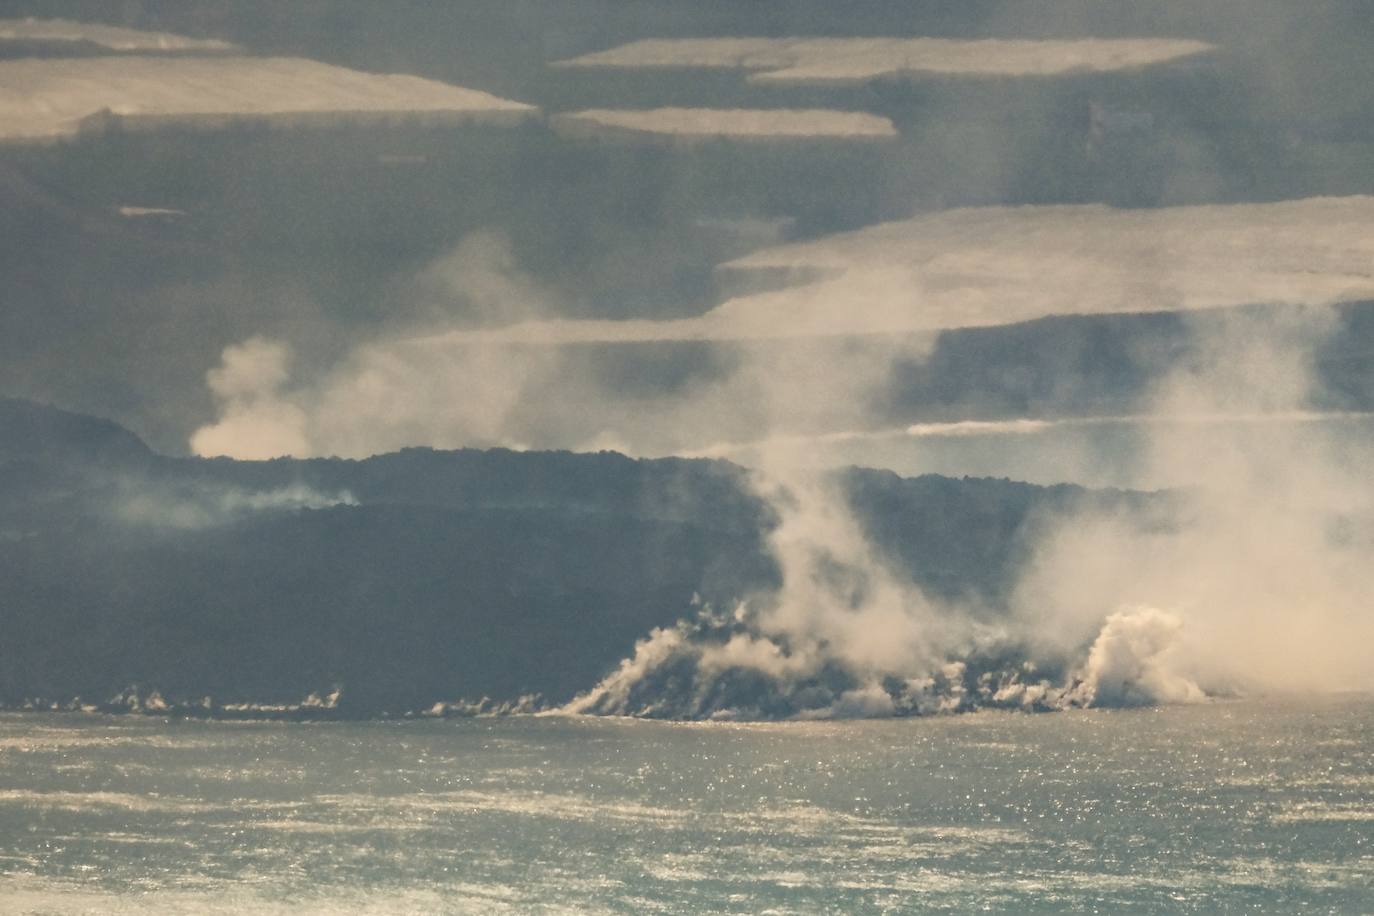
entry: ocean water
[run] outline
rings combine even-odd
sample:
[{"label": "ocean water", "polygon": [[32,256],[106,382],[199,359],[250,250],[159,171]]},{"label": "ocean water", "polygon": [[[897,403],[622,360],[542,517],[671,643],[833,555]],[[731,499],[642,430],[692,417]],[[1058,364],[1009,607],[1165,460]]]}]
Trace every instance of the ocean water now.
[{"label": "ocean water", "polygon": [[549,717],[344,723],[230,723],[68,714],[0,714],[0,911],[7,913],[142,912],[453,912],[780,913],[949,911],[1046,912],[1374,912],[1374,697],[1349,696],[1309,701],[1230,701],[1144,710],[1086,710],[1047,714],[985,713],[907,720],[745,724],[684,724],[616,719]]}]

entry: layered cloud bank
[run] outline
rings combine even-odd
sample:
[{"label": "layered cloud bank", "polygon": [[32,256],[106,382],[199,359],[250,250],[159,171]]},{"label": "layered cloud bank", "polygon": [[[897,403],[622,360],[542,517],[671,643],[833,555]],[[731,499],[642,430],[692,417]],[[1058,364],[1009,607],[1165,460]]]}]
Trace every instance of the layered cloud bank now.
[{"label": "layered cloud bank", "polygon": [[110,51],[147,53],[164,52],[224,53],[238,50],[236,46],[228,42],[212,39],[199,39],[163,32],[152,32],[94,23],[57,19],[0,19],[0,47],[9,44],[93,45]]},{"label": "layered cloud bank", "polygon": [[762,250],[722,266],[722,272],[821,279],[799,291],[760,294],[725,303],[707,319],[722,325],[782,325],[825,332],[906,331],[1002,324],[1061,314],[1174,311],[1259,303],[1316,304],[1374,298],[1374,197],[1312,199],[1261,204],[1215,205],[1125,210],[1096,205],[966,209],[941,212],[825,238]]},{"label": "layered cloud bank", "polygon": [[890,119],[868,113],[817,109],[748,109],[659,108],[644,110],[589,110],[553,115],[549,125],[556,131],[568,136],[627,142],[688,144],[716,140],[757,143],[837,140],[866,142],[894,139],[898,135]]},{"label": "layered cloud bank", "polygon": [[[934,344],[937,329],[1016,322],[1061,313],[1192,311],[1252,303],[1305,304],[1374,298],[1374,198],[1352,197],[1263,204],[1124,210],[1096,206],[988,208],[954,211],[762,251],[733,263],[732,271],[826,274],[827,278],[808,285],[733,299],[697,318],[656,321],[545,320],[549,295],[481,238],[470,238],[429,272],[441,295],[478,302],[483,325],[439,323],[362,343],[322,373],[293,367],[289,342],[256,337],[227,349],[208,381],[221,413],[190,440],[196,454],[254,458],[335,454],[358,457],[411,444],[615,448],[646,455],[710,449],[714,443],[857,434],[866,428],[873,404],[900,365],[919,364]],[[681,383],[625,394],[596,352],[566,344],[701,341],[727,346]],[[1313,410],[1296,402],[1279,413],[1242,404],[1194,413],[1194,420],[1219,421],[1260,414],[1266,422]]]},{"label": "layered cloud bank", "polygon": [[806,455],[814,467],[861,465],[887,468],[907,477],[931,473],[958,476],[1010,477],[1042,485],[1071,481],[1087,486],[1161,489],[1185,483],[1174,469],[1151,464],[1147,444],[1163,433],[1201,456],[1245,442],[1260,449],[1276,435],[1284,439],[1300,433],[1339,445],[1351,461],[1374,461],[1374,412],[1297,410],[1247,414],[1221,413],[1169,416],[1147,414],[927,422],[889,429],[845,431],[808,436],[787,436],[717,443],[685,453],[690,456],[721,458],[756,467],[768,453],[783,448]]},{"label": "layered cloud bank", "polygon": [[766,248],[720,266],[719,273],[734,286],[786,284],[784,289],[734,297],[696,318],[667,321],[530,321],[455,335],[457,339],[537,343],[747,339],[920,332],[1015,323],[1053,315],[1180,311],[1253,304],[1321,304],[1374,298],[1374,197],[1343,197],[1260,203],[1117,210],[1103,205],[988,207],[943,211],[807,241]]},{"label": "layered cloud bank", "polygon": [[971,77],[1047,76],[1137,69],[1204,53],[1214,48],[1205,42],[1181,39],[965,40],[931,38],[703,38],[695,39],[648,39],[560,62],[558,66],[579,68],[650,69],[729,69],[750,71],[750,82],[769,85],[856,85],[873,80],[944,74]]},{"label": "layered cloud bank", "polygon": [[0,142],[50,141],[118,125],[125,129],[146,129],[169,126],[220,127],[234,123],[261,122],[279,126],[303,126],[361,122],[439,124],[474,122],[512,124],[536,113],[533,107],[478,91],[406,75],[371,74],[297,58],[258,58],[221,55],[209,57],[166,57],[134,56],[0,60]]},{"label": "layered cloud bank", "polygon": [[[258,337],[228,348],[208,380],[221,414],[196,432],[190,443],[197,454],[254,457],[325,455],[363,456],[411,444],[535,446],[539,448],[619,448],[635,453],[698,452],[720,442],[764,441],[777,435],[847,435],[863,430],[870,406],[900,364],[920,364],[942,328],[1009,323],[1062,313],[1178,312],[1250,304],[1318,304],[1374,297],[1374,198],[1334,198],[1274,203],[1122,211],[1100,206],[1000,207],[950,211],[807,242],[773,247],[731,263],[730,271],[828,279],[734,299],[694,319],[611,321],[544,320],[549,296],[484,236],[467,239],[429,271],[439,295],[477,302],[486,325],[432,324],[409,333],[362,343],[326,371],[303,374],[291,364],[291,343]],[[731,342],[708,375],[659,390],[624,392],[596,358],[565,344],[669,341]],[[1201,411],[1193,420],[1228,421],[1258,412],[1239,405],[1229,412]],[[1311,404],[1293,404],[1284,415],[1311,410]]]}]

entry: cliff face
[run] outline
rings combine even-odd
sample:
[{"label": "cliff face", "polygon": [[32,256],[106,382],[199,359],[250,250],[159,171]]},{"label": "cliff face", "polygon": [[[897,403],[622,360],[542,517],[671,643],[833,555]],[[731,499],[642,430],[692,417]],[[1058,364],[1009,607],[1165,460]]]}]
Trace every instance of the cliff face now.
[{"label": "cliff face", "polygon": [[[10,706],[30,700],[104,702],[133,684],[180,702],[283,704],[342,685],[338,714],[398,713],[461,698],[512,701],[532,692],[558,703],[597,682],[650,631],[691,614],[698,599],[722,607],[775,586],[777,573],[764,543],[773,512],[753,495],[743,469],[719,461],[631,460],[620,455],[413,449],[359,461],[329,459],[246,462],[170,458],[155,454],[115,424],[12,399],[0,403],[0,700]],[[1017,564],[1019,534],[1038,513],[1066,508],[1076,500],[1128,497],[991,480],[903,479],[888,473],[853,470],[841,477],[841,488],[869,534],[893,563],[934,594],[971,598],[994,611]]]}]

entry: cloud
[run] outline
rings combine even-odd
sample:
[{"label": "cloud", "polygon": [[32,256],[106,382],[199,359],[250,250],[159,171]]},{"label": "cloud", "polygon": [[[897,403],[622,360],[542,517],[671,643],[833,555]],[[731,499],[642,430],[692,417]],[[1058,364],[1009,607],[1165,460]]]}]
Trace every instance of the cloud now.
[{"label": "cloud", "polygon": [[[579,447],[593,441],[639,451],[713,440],[722,431],[745,430],[757,437],[755,490],[778,516],[768,540],[781,585],[723,616],[704,608],[699,619],[648,635],[633,657],[569,709],[683,716],[815,716],[910,713],[994,706],[1035,707],[1180,701],[1235,691],[1370,686],[1361,648],[1374,636],[1365,601],[1374,588],[1365,558],[1374,540],[1373,494],[1312,407],[1314,352],[1339,325],[1333,308],[1314,307],[1237,310],[1197,323],[1191,355],[1157,385],[1143,417],[1132,418],[1142,438],[1138,481],[1160,479],[1182,486],[1167,517],[1082,513],[1040,529],[1026,571],[1002,619],[930,597],[871,543],[830,478],[811,469],[812,441],[872,417],[872,402],[898,361],[921,357],[922,335],[823,335],[734,345],[734,358],[711,374],[655,392],[619,390],[597,357],[578,362],[576,346],[535,346],[475,330],[444,330],[362,344],[321,378],[289,380],[286,348],[260,339],[230,349],[208,380],[223,410],[221,422],[197,434],[196,451],[241,431],[249,444],[281,435],[283,415],[306,454],[365,454],[401,445],[530,444]],[[1324,302],[1354,294],[1370,281],[1364,226],[1374,200],[1358,198],[1144,212],[1062,207],[960,211],[761,254],[753,264],[841,264],[830,312],[884,314],[894,306],[842,282],[849,272],[912,258],[938,301],[940,276],[968,279],[943,285],[952,307],[1024,282],[1023,302],[1073,313],[1164,305],[1186,309],[1237,301]],[[500,247],[478,240],[447,260],[454,290],[471,274],[492,294],[486,314],[529,315],[528,285]],[[1015,418],[1000,427],[909,427],[899,432],[910,440],[1042,434],[1047,427]],[[802,310],[811,302],[805,289],[772,294]],[[1199,427],[1211,437],[1205,455],[1195,449]]]},{"label": "cloud", "polygon": [[749,80],[760,85],[855,85],[881,78],[911,78],[928,75],[952,75],[964,77],[1015,76],[1055,76],[1074,73],[1138,69],[1211,51],[1214,46],[1200,41],[1168,38],[1039,40],[910,38],[730,38],[649,39],[559,62],[555,66],[576,68],[655,69],[734,69],[752,71]]},{"label": "cloud", "polygon": [[862,112],[809,109],[746,109],[658,108],[646,110],[614,110],[596,109],[554,115],[549,119],[552,130],[570,137],[588,137],[612,141],[685,143],[723,140],[742,142],[792,142],[831,140],[866,142],[894,139],[898,134],[889,118]]},{"label": "cloud", "polygon": [[114,515],[124,523],[189,530],[197,530],[227,523],[251,514],[267,512],[286,512],[358,505],[356,500],[348,490],[328,493],[300,484],[265,490],[203,485],[179,485],[171,483],[143,480],[121,482],[114,503]]},{"label": "cloud", "polygon": [[786,288],[733,297],[698,317],[656,321],[519,320],[502,327],[454,332],[454,339],[548,344],[677,340],[749,340],[848,335],[915,333],[1021,322],[1052,315],[1184,311],[1253,304],[1318,304],[1374,298],[1374,197],[1310,198],[1263,204],[1222,204],[1141,210],[1092,205],[1064,205],[966,208],[929,213],[911,219],[764,249],[722,265],[718,271],[735,285],[792,280]]},{"label": "cloud", "polygon": [[[1085,514],[1044,533],[1016,603],[1040,651],[1063,650],[1093,633],[1113,607],[1154,606],[1182,619],[1177,654],[1205,689],[1362,689],[1374,685],[1359,648],[1374,638],[1374,618],[1368,606],[1374,575],[1363,558],[1374,543],[1374,492],[1344,440],[1325,427],[1296,424],[1215,430],[1206,450],[1198,450],[1184,426],[1160,422],[1149,428],[1143,475],[1168,478],[1181,486],[1178,518],[1165,526],[1114,515]],[[1312,346],[1333,327],[1330,313],[1318,308],[1283,321],[1240,317],[1210,335],[1201,359],[1159,385],[1154,412],[1162,418],[1211,411],[1300,409],[1310,395]]]},{"label": "cloud", "polygon": [[264,122],[281,126],[323,125],[375,120],[421,123],[518,123],[537,113],[535,108],[482,92],[406,75],[371,74],[298,58],[120,56],[0,60],[0,143],[56,140],[115,124],[125,129],[157,128],[173,124],[186,127],[218,127],[241,121]]},{"label": "cloud", "polygon": [[[818,268],[835,274],[828,281],[733,299],[695,319],[612,321],[545,319],[558,308],[553,294],[521,270],[505,237],[485,230],[471,234],[420,272],[411,292],[424,323],[358,344],[333,364],[287,381],[286,344],[258,339],[225,351],[225,365],[209,376],[221,417],[197,431],[190,444],[196,453],[265,458],[275,454],[363,456],[408,445],[615,448],[637,454],[710,453],[766,462],[768,451],[849,456],[861,464],[868,444],[891,453],[905,440],[941,440],[925,454],[937,456],[957,437],[1015,436],[1046,455],[1045,468],[1090,472],[1104,442],[1138,439],[1151,422],[1195,427],[1341,421],[1344,415],[1238,402],[1157,416],[1062,418],[1019,417],[885,430],[872,424],[875,400],[892,382],[894,366],[923,359],[937,340],[930,327],[1022,319],[1059,312],[1205,308],[1229,303],[1315,301],[1374,294],[1373,251],[1374,197],[1137,211],[1061,206],[959,210],[765,250],[734,263],[739,270]],[[668,385],[627,385],[617,368],[651,356],[616,344],[706,344],[692,373]],[[1084,446],[1072,461],[1053,441],[1068,435]]]},{"label": "cloud", "polygon": [[208,53],[231,52],[239,49],[234,45],[220,40],[195,39],[170,33],[138,30],[101,24],[58,19],[0,19],[0,45],[7,43],[21,44],[26,42],[47,43],[94,44],[112,51],[148,53],[153,52],[187,52]]},{"label": "cloud", "polygon": [[1052,315],[1190,310],[1259,303],[1316,304],[1374,298],[1374,197],[1311,198],[1263,204],[1208,205],[1126,210],[1099,205],[994,207],[948,210],[805,242],[764,249],[721,266],[727,273],[823,277],[802,290],[765,293],[724,303],[710,318],[717,323],[836,328],[831,303],[841,299],[859,304],[845,319],[849,330],[924,330],[1004,324]]},{"label": "cloud", "polygon": [[307,416],[301,408],[285,399],[282,390],[289,378],[290,348],[285,344],[254,336],[240,344],[227,347],[223,353],[221,366],[207,371],[207,383],[220,407],[220,418],[214,423],[200,428],[191,436],[190,445],[195,454],[206,456],[224,455],[249,460],[308,454],[310,447],[306,434]]}]

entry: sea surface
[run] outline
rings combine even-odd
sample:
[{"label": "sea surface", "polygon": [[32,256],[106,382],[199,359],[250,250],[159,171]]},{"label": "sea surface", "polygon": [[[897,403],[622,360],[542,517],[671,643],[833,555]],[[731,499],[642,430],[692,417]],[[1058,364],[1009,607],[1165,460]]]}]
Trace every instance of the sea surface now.
[{"label": "sea surface", "polygon": [[746,724],[682,724],[616,719],[549,717],[344,723],[236,723],[70,714],[0,714],[0,913],[234,912],[407,913],[420,912],[708,912],[773,913],[954,911],[1041,912],[1374,912],[1374,697],[1345,696],[1307,701],[1228,701],[1146,710],[1090,710],[1043,714],[984,713],[908,720]]}]

